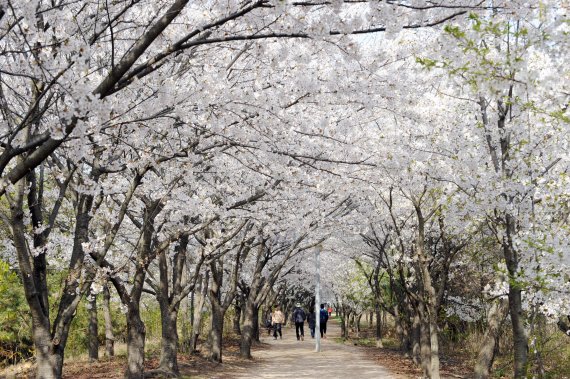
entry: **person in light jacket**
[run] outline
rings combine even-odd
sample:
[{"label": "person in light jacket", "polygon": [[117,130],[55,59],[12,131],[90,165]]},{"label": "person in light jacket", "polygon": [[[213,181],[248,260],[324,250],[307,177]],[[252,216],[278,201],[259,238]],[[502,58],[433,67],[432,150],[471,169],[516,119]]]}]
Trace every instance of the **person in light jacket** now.
[{"label": "person in light jacket", "polygon": [[273,333],[274,338],[276,341],[277,337],[278,333],[281,340],[282,338],[282,325],[285,321],[285,317],[279,306],[278,305],[272,315]]}]

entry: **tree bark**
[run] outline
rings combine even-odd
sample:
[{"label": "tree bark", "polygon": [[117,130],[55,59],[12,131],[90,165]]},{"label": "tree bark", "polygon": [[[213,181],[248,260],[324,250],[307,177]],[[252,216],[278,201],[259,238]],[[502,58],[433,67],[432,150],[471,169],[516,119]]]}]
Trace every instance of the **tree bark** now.
[{"label": "tree bark", "polygon": [[112,320],[110,304],[110,295],[109,288],[107,284],[103,288],[103,312],[105,323],[105,351],[107,357],[114,357],[114,338]]},{"label": "tree bark", "polygon": [[251,359],[251,349],[252,343],[254,336],[254,303],[252,299],[248,299],[244,308],[245,315],[244,320],[241,339],[240,344],[240,356],[247,359]]},{"label": "tree bark", "polygon": [[255,305],[257,306],[254,306],[253,317],[253,337],[254,341],[259,342],[260,342],[260,336],[259,317],[259,306]]},{"label": "tree bark", "polygon": [[237,300],[235,306],[235,311],[233,319],[233,330],[237,335],[241,335],[240,320],[242,311],[242,307]]},{"label": "tree bark", "polygon": [[430,370],[431,374],[430,379],[440,379],[440,371],[439,348],[439,339],[438,332],[437,315],[433,309],[431,309],[429,315],[428,314],[429,320],[430,348],[430,360],[431,366]]},{"label": "tree bark", "polygon": [[192,333],[190,345],[191,352],[195,352],[197,348],[197,341],[201,331],[202,311],[208,290],[209,276],[209,271],[207,271],[201,280],[198,281],[198,288],[196,292],[194,292],[195,296],[195,302],[193,318],[192,329]]},{"label": "tree bark", "polygon": [[488,315],[488,324],[478,356],[474,370],[474,379],[485,379],[489,378],[491,369],[495,356],[496,347],[499,340],[501,326],[505,319],[509,308],[507,299],[499,299],[493,303]]},{"label": "tree bark", "polygon": [[213,300],[212,304],[211,315],[211,326],[209,335],[210,355],[210,361],[221,363],[222,361],[222,341],[224,318],[224,311],[222,307]]},{"label": "tree bark", "polygon": [[[45,245],[50,228],[45,229],[43,233],[35,233],[33,237],[33,246],[40,254],[32,254],[29,246],[24,223],[24,195],[28,184],[28,180],[22,180],[15,185],[15,195],[10,204],[12,239],[16,252],[27,302],[29,306],[32,320],[32,339],[34,343],[37,365],[36,378],[61,378],[64,356],[64,351],[69,332],[70,326],[82,296],[88,288],[92,278],[89,274],[82,279],[84,253],[81,245],[88,241],[87,232],[90,219],[89,212],[93,203],[93,196],[81,196],[77,207],[76,222],[73,247],[69,265],[69,272],[67,276],[57,310],[57,314],[52,324],[49,310],[47,278],[47,267]],[[41,196],[36,189],[35,175],[29,172],[29,178],[28,207],[31,214],[33,228],[42,227]],[[49,217],[56,218],[54,213]]]},{"label": "tree bark", "polygon": [[528,339],[525,326],[524,325],[524,318],[522,314],[522,293],[521,289],[511,285],[509,288],[509,304],[512,326],[514,345],[514,375],[515,379],[522,379],[526,378],[528,355]]},{"label": "tree bark", "polygon": [[[424,370],[424,374],[428,374],[431,379],[440,379],[439,347],[437,317],[437,295],[431,279],[431,274],[429,270],[429,260],[426,253],[425,240],[425,223],[429,216],[424,216],[421,208],[421,204],[414,197],[412,200],[416,211],[418,226],[415,253],[419,270],[421,287],[420,289],[421,297],[418,304],[421,321],[421,336],[422,366]],[[426,372],[425,362],[429,362],[429,370]],[[429,341],[424,340],[429,337]],[[429,359],[425,356],[429,354]]]},{"label": "tree bark", "polygon": [[429,321],[425,315],[420,315],[420,347],[421,365],[423,373],[424,378],[432,378],[433,372],[432,373],[431,356],[432,356],[431,352],[430,329]]},{"label": "tree bark", "polygon": [[98,353],[99,349],[98,332],[97,307],[96,296],[97,295],[92,293],[91,292],[89,302],[89,323],[88,327],[89,337],[89,347],[88,351],[89,357],[90,362],[96,362],[99,358]]},{"label": "tree bark", "polygon": [[[376,347],[381,348],[383,347],[382,336],[382,324],[381,311],[378,303],[375,306],[376,323],[375,326]],[[371,322],[372,324],[372,319],[373,317],[371,312],[370,320],[371,318]]]},{"label": "tree bark", "polygon": [[133,277],[132,288],[129,292],[122,281],[116,276],[110,277],[124,305],[126,305],[128,310],[126,315],[127,319],[127,370],[124,376],[128,379],[142,379],[144,376],[144,361],[145,357],[144,353],[146,329],[140,314],[140,302],[146,277],[147,268],[151,261],[152,243],[155,230],[154,223],[156,217],[162,208],[160,201],[143,198],[145,205],[141,227],[142,235],[139,243],[137,247],[137,254]]},{"label": "tree bark", "polygon": [[36,352],[36,364],[37,366],[36,379],[58,379],[62,377],[63,357],[63,349],[57,347],[52,344],[51,336],[48,328],[43,325],[34,325],[32,335]]},{"label": "tree bark", "polygon": [[522,305],[522,289],[517,277],[518,275],[518,255],[514,248],[512,239],[515,233],[515,220],[508,212],[506,215],[506,235],[503,240],[503,251],[509,275],[509,290],[508,295],[514,346],[514,379],[521,379],[526,378],[528,358],[528,338],[525,326]]},{"label": "tree bark", "polygon": [[[411,348],[412,359],[416,365],[420,365],[422,361],[421,356],[421,322],[420,317],[417,313],[413,313],[410,334],[408,338],[410,342]],[[407,330],[407,328],[404,329]]]},{"label": "tree bark", "polygon": [[179,370],[177,362],[178,344],[177,319],[177,310],[171,311],[169,309],[168,304],[166,304],[166,309],[163,310],[161,305],[161,328],[162,326],[161,335],[161,355],[159,367],[159,370],[168,376],[172,376],[175,377],[179,375]]},{"label": "tree bark", "polygon": [[361,327],[361,323],[362,313],[361,313],[356,316],[356,328],[357,338],[361,337],[360,336]]},{"label": "tree bark", "polygon": [[140,317],[140,311],[137,302],[136,306],[130,307],[127,313],[127,370],[125,376],[126,379],[143,379],[144,375],[144,357],[145,339],[146,331],[145,326]]}]

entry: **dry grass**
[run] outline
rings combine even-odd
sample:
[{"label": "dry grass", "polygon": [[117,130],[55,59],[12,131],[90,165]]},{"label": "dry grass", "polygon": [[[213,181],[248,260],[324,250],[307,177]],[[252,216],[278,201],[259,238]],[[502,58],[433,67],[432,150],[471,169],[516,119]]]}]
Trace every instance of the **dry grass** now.
[{"label": "dry grass", "polygon": [[[223,355],[223,363],[221,364],[211,362],[200,354],[191,355],[187,354],[178,354],[178,362],[182,378],[202,379],[215,377],[220,378],[232,378],[232,373],[238,367],[242,368],[250,365],[254,362],[239,357],[239,339],[234,336],[228,336],[224,338]],[[77,355],[65,360],[63,373],[63,379],[123,379],[126,363],[126,344],[116,344],[116,356],[112,358],[103,358],[96,362],[89,362],[86,354]],[[35,368],[33,362],[26,362],[17,365],[11,366],[0,372],[0,378],[6,378],[31,379],[35,377]],[[159,366],[159,354],[158,343],[148,343],[145,364],[145,372],[150,373]],[[264,345],[254,345],[254,350],[264,349]],[[154,373],[151,377],[160,378],[159,374]],[[99,352],[103,356],[104,350]]]}]

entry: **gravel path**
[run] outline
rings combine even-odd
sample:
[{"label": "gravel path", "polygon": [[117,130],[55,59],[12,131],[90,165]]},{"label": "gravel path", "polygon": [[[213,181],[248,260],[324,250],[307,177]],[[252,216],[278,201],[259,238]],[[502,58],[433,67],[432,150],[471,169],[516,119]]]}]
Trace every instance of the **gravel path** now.
[{"label": "gravel path", "polygon": [[310,338],[310,333],[305,323],[306,336],[304,341],[297,341],[294,328],[287,327],[283,329],[283,339],[273,340],[272,336],[268,337],[266,333],[261,338],[262,342],[270,344],[269,348],[254,352],[255,364],[247,368],[234,373],[233,378],[313,378],[324,377],[328,379],[345,378],[364,379],[369,378],[396,379],[393,375],[384,368],[367,358],[365,354],[357,348],[333,342],[335,338],[340,336],[340,325],[332,320],[328,322],[328,339],[321,339],[321,353],[315,353],[315,340]]}]

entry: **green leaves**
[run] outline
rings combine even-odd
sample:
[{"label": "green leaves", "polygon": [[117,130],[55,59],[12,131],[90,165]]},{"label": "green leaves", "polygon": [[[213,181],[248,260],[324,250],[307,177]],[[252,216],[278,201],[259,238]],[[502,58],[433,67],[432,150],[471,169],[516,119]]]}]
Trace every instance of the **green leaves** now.
[{"label": "green leaves", "polygon": [[15,363],[21,359],[31,356],[32,352],[32,347],[30,339],[30,328],[27,322],[29,312],[26,303],[23,289],[17,274],[11,270],[8,264],[0,259],[0,366],[6,363]]},{"label": "green leaves", "polygon": [[436,67],[436,66],[438,62],[437,61],[429,58],[420,57],[416,57],[416,63],[418,63],[428,69],[428,70],[433,68]]},{"label": "green leaves", "polygon": [[458,39],[462,39],[466,37],[465,32],[462,31],[459,27],[459,26],[446,25],[444,28],[444,31],[449,34]]}]

